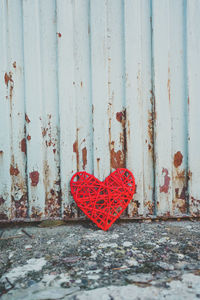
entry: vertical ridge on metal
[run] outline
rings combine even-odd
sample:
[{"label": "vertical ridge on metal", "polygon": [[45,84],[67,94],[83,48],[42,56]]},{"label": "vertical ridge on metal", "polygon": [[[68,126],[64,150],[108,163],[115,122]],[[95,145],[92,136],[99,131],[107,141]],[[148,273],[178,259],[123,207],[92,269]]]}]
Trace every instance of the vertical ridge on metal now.
[{"label": "vertical ridge on metal", "polygon": [[200,216],[200,192],[199,181],[200,173],[199,146],[200,142],[198,134],[200,109],[199,99],[200,89],[200,31],[198,26],[200,10],[200,1],[170,0],[91,0],[80,1],[54,0],[43,1],[35,0],[1,0],[0,5],[0,143],[0,222],[19,220],[37,220],[53,218],[77,218],[82,216],[71,196],[69,183],[72,175],[78,171],[93,173],[99,180],[104,180],[111,172],[118,168],[127,168],[134,172],[136,183],[136,194],[124,213],[129,218],[161,216],[181,217],[189,214],[196,216]]}]

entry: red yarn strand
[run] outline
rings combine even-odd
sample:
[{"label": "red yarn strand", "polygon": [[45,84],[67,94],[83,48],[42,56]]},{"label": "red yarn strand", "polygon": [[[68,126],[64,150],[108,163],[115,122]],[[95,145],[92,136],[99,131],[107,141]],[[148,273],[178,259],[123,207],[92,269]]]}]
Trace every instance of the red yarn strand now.
[{"label": "red yarn strand", "polygon": [[78,207],[100,228],[104,230],[108,230],[112,224],[116,221],[128,205],[133,197],[135,190],[135,180],[133,174],[129,170],[121,168],[123,169],[118,169],[112,173],[102,182],[100,181],[92,175],[86,172],[77,172],[72,178],[70,182],[71,192]]}]

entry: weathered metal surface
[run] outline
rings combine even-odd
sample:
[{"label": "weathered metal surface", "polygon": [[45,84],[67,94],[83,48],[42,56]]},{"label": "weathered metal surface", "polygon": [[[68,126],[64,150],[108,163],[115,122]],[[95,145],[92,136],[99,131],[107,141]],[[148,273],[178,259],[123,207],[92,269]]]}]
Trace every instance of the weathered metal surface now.
[{"label": "weathered metal surface", "polygon": [[83,215],[77,210],[70,192],[69,181],[74,172],[82,170],[93,173],[100,179],[104,179],[110,172],[120,167],[127,167],[134,173],[137,187],[134,199],[122,217],[140,218],[200,216],[200,158],[199,154],[200,102],[200,32],[199,28],[200,4],[198,0],[189,1],[183,0],[56,0],[0,0],[0,7],[0,192],[0,221],[37,220],[54,218],[75,219]]}]

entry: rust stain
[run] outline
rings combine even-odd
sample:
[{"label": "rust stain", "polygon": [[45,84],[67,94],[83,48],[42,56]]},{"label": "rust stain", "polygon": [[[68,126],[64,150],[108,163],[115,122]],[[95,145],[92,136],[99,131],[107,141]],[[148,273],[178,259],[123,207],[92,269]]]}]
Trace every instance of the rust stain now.
[{"label": "rust stain", "polygon": [[54,189],[50,189],[50,190],[51,191],[47,192],[45,202],[45,215],[49,217],[58,217],[60,216],[61,200],[61,192],[59,191],[55,191]]},{"label": "rust stain", "polygon": [[165,192],[163,193],[168,193],[170,181],[170,177],[168,175],[169,173],[167,169],[165,168],[163,168],[162,173],[162,174],[165,173],[164,180],[164,185],[162,186],[160,186],[160,193]]},{"label": "rust stain", "polygon": [[26,155],[26,140],[24,137],[21,141],[21,151],[25,153]]},{"label": "rust stain", "polygon": [[148,213],[149,215],[153,215],[154,211],[154,206],[152,202],[150,201],[148,201],[144,203],[144,207],[147,207],[148,209]]},{"label": "rust stain", "polygon": [[122,151],[118,150],[116,153],[114,150],[114,148],[112,148],[110,153],[111,155],[110,159],[111,165],[111,167],[115,169],[119,168],[123,168],[124,166],[124,157]]},{"label": "rust stain", "polygon": [[44,177],[43,181],[45,190],[45,216],[49,218],[50,217],[54,218],[59,217],[60,217],[61,211],[61,197],[60,182],[60,178],[59,173],[58,171],[58,176],[52,185],[50,181],[51,174],[51,170],[49,165],[47,161],[45,160],[43,164],[43,173]]},{"label": "rust stain", "polygon": [[3,205],[5,203],[5,199],[2,197],[0,197],[0,205]]},{"label": "rust stain", "polygon": [[0,150],[0,155],[3,155],[3,150]]},{"label": "rust stain", "polygon": [[43,213],[41,212],[39,212],[41,211],[33,206],[31,210],[31,213],[30,218],[36,219],[40,219],[42,217]]},{"label": "rust stain", "polygon": [[100,171],[99,173],[100,169],[99,168],[100,158],[97,158],[97,165],[98,175],[99,177]]},{"label": "rust stain", "polygon": [[[117,112],[116,115],[116,120],[121,123],[122,127],[122,131],[120,134],[120,142],[122,146],[122,150],[118,150],[116,153],[114,150],[114,144],[113,140],[110,144],[110,162],[111,168],[117,169],[115,168],[125,167],[126,163],[127,142],[126,121],[126,109],[124,109],[120,112]],[[111,142],[111,121],[109,124],[109,136]]]},{"label": "rust stain", "polygon": [[13,83],[12,74],[12,72],[9,72],[9,74],[5,73],[4,78],[5,83],[8,88],[8,83],[11,82]]},{"label": "rust stain", "polygon": [[27,123],[30,123],[30,120],[27,114],[25,114],[25,119]]},{"label": "rust stain", "polygon": [[42,133],[43,138],[45,136],[46,136],[48,129],[49,128],[45,129],[47,128],[43,128]]},{"label": "rust stain", "polygon": [[179,188],[175,188],[175,195],[177,199],[179,199],[186,200],[187,198],[187,187],[185,186],[184,185],[182,189],[180,194],[179,192]]},{"label": "rust stain", "polygon": [[192,196],[191,197],[191,202],[193,207],[196,208],[196,213],[193,212],[194,217],[195,216],[199,215],[200,211],[200,200],[195,198]]},{"label": "rust stain", "polygon": [[[41,130],[42,128],[42,134],[43,138],[45,137],[44,141],[46,145],[46,147],[51,147],[52,145],[55,149],[56,147],[57,140],[56,138],[53,134],[52,136],[51,118],[52,118],[51,114],[48,114],[48,126],[47,128],[43,128],[42,126]],[[57,132],[57,129],[56,130]]]},{"label": "rust stain", "polygon": [[81,87],[83,87],[83,82],[81,80]]},{"label": "rust stain", "polygon": [[183,170],[179,172],[178,171],[175,177],[177,179],[179,179],[184,180],[185,178],[185,170]]},{"label": "rust stain", "polygon": [[73,145],[73,152],[76,153],[76,157],[77,167],[77,171],[79,171],[79,156],[78,145],[78,141],[76,140]]},{"label": "rust stain", "polygon": [[69,205],[65,205],[64,207],[63,216],[64,214],[64,219],[67,219],[76,217],[76,208],[74,203],[73,203]]},{"label": "rust stain", "polygon": [[55,154],[56,153],[56,149],[53,149],[53,153]]},{"label": "rust stain", "polygon": [[29,134],[27,137],[28,142],[29,141],[31,140],[31,136]]},{"label": "rust stain", "polygon": [[121,123],[122,123],[122,126],[125,126],[126,118],[126,109],[123,109],[123,111],[119,112],[116,113],[116,120]]},{"label": "rust stain", "polygon": [[37,185],[39,181],[39,175],[38,171],[32,171],[34,172],[30,172],[29,175],[29,176],[31,180],[31,186],[35,186],[33,187],[37,186]]},{"label": "rust stain", "polygon": [[19,200],[15,200],[13,196],[12,197],[12,203],[13,203],[15,208],[14,213],[14,217],[17,218],[26,218],[27,216],[27,193],[23,195]]},{"label": "rust stain", "polygon": [[121,123],[123,119],[123,112],[118,112],[117,111],[116,116],[117,121]]},{"label": "rust stain", "polygon": [[167,84],[168,92],[169,104],[171,101],[171,96],[170,83],[170,69],[168,66],[168,80]]},{"label": "rust stain", "polygon": [[173,211],[175,207],[183,214],[187,213],[188,205],[187,200],[186,202],[187,198],[187,187],[185,186],[184,185],[182,189],[180,193],[179,191],[180,190],[179,188],[175,188],[175,197],[177,198],[172,201],[173,205]]},{"label": "rust stain", "polygon": [[[14,84],[14,82],[12,78],[12,72],[8,72],[10,73],[5,73],[4,78],[5,83],[8,88],[8,84],[10,83],[10,87],[9,92],[10,102],[12,99]],[[6,96],[6,99],[8,99],[8,96]]]},{"label": "rust stain", "polygon": [[20,173],[17,166],[16,165],[16,169],[13,165],[10,165],[10,175],[15,176],[16,176]]},{"label": "rust stain", "polygon": [[138,209],[140,206],[140,204],[138,200],[134,200],[136,201],[131,202],[131,208],[132,212],[131,210],[131,216],[129,217],[133,217],[138,216]]},{"label": "rust stain", "polygon": [[188,172],[188,180],[191,180],[192,177],[192,173],[190,169]]},{"label": "rust stain", "polygon": [[85,167],[87,163],[87,150],[85,146],[82,150],[82,154],[83,166],[84,171],[85,169]]},{"label": "rust stain", "polygon": [[63,35],[59,32],[57,32],[57,35],[60,39],[62,36]]},{"label": "rust stain", "polygon": [[14,61],[13,64],[13,68],[16,68],[16,61]]},{"label": "rust stain", "polygon": [[183,156],[181,152],[179,150],[174,156],[174,165],[176,168],[180,166],[182,164]]},{"label": "rust stain", "polygon": [[153,133],[153,127],[154,117],[154,113],[150,111],[148,113],[148,134],[150,142],[150,145],[151,147],[148,146],[149,150],[153,149],[152,148],[154,138]]}]

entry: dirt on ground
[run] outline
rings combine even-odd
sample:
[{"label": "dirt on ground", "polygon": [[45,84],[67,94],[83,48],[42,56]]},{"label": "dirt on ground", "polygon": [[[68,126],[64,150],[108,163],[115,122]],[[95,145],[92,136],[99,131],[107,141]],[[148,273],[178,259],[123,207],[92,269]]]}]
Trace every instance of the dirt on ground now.
[{"label": "dirt on ground", "polygon": [[94,300],[141,299],[200,299],[200,223],[195,221],[154,222],[147,221],[142,223],[130,222],[119,222],[115,224],[106,232],[100,230],[91,222],[67,225],[42,223],[38,225],[7,228],[0,228],[0,293],[2,300],[25,300],[69,299],[80,300],[89,299]]}]

